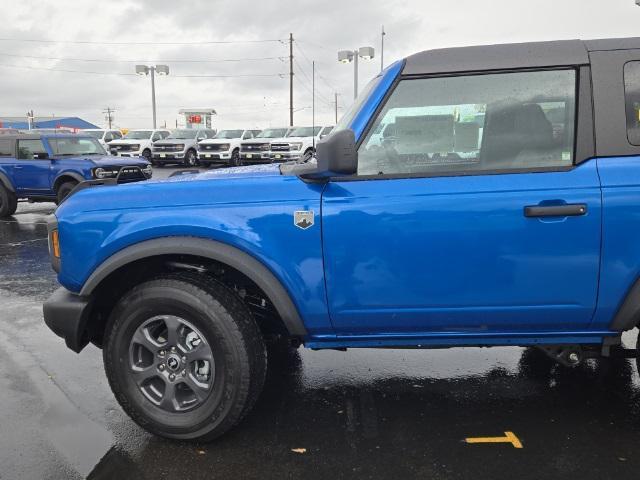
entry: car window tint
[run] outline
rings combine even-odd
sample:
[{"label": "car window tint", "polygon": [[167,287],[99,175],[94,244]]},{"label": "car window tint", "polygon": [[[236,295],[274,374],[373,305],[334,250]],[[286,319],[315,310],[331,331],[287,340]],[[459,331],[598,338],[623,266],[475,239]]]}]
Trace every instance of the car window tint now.
[{"label": "car window tint", "polygon": [[14,145],[13,140],[5,139],[0,139],[0,156],[5,157],[14,155]]},{"label": "car window tint", "polygon": [[399,84],[369,130],[358,151],[358,175],[439,173],[458,172],[494,171],[568,166],[572,164],[575,123],[575,94],[576,76],[574,70],[534,71],[403,80]]},{"label": "car window tint", "polygon": [[41,140],[39,139],[31,139],[27,140],[18,140],[18,158],[22,159],[26,159],[43,158],[47,157],[47,153]]}]

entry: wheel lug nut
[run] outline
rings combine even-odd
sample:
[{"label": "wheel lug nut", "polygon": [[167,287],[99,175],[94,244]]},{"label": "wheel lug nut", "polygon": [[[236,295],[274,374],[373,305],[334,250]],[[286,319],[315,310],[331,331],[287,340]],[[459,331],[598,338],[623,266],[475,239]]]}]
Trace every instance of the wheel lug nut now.
[{"label": "wheel lug nut", "polygon": [[186,364],[187,360],[186,356],[182,356],[181,360],[184,364],[185,362]]},{"label": "wheel lug nut", "polygon": [[183,377],[186,376],[186,370],[183,369],[181,372],[181,374]]},{"label": "wheel lug nut", "polygon": [[171,352],[176,352],[176,347],[174,346],[171,347]]},{"label": "wheel lug nut", "polygon": [[169,380],[174,380],[175,378],[175,374],[170,374],[169,378],[171,379]]},{"label": "wheel lug nut", "polygon": [[158,367],[158,369],[162,371],[162,369],[163,371],[165,367],[164,364],[160,364]]},{"label": "wheel lug nut", "polygon": [[159,356],[162,357],[166,356],[165,355],[165,351],[164,350],[160,350],[159,352]]}]

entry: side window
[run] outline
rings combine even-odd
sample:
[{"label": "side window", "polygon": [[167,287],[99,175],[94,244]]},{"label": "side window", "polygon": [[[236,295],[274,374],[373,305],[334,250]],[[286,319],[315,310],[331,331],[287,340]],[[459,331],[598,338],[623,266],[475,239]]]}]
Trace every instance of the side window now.
[{"label": "side window", "polygon": [[44,159],[48,158],[48,155],[41,140],[37,139],[30,140],[18,140],[18,159],[27,159],[32,160],[35,158],[40,159]]},{"label": "side window", "polygon": [[254,138],[253,137],[253,135],[251,131],[246,131],[243,135],[242,139],[245,140]]},{"label": "side window", "polygon": [[113,134],[110,132],[106,132],[104,138],[104,142],[108,143],[109,142],[113,140],[114,138]]},{"label": "side window", "polygon": [[9,139],[0,139],[0,157],[13,157],[15,153],[14,152],[14,141]]},{"label": "side window", "polygon": [[162,131],[161,134],[162,139],[167,138],[170,134],[170,132],[168,131]]},{"label": "side window", "polygon": [[119,131],[112,131],[113,139],[121,139],[122,137],[122,133]]},{"label": "side window", "polygon": [[640,145],[640,61],[631,61],[624,65],[625,104],[627,131],[628,142],[635,145]]},{"label": "side window", "polygon": [[154,142],[161,139],[162,137],[161,133],[159,132],[155,132],[152,137],[152,142]]},{"label": "side window", "polygon": [[575,126],[575,103],[576,75],[574,70],[554,70],[554,71],[520,72],[401,80],[367,134],[358,151],[358,175],[437,173],[510,170],[568,166],[572,164]]}]

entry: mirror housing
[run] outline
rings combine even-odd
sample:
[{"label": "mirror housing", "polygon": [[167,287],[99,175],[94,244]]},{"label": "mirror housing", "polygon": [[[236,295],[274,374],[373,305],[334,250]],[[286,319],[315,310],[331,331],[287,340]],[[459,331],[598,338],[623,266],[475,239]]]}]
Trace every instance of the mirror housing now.
[{"label": "mirror housing", "polygon": [[315,155],[313,159],[305,163],[282,165],[281,170],[283,174],[297,175],[307,179],[327,179],[334,176],[354,175],[357,171],[358,157],[354,131],[348,129],[344,130],[333,132],[317,142]]}]

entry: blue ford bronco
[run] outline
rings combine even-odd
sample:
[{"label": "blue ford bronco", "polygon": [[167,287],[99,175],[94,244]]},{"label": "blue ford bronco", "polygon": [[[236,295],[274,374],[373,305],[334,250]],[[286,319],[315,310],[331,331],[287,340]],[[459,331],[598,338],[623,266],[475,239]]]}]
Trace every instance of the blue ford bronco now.
[{"label": "blue ford bronco", "polygon": [[371,81],[332,133],[317,144],[316,157],[307,162],[234,168],[127,185],[87,188],[72,195],[57,209],[49,224],[51,260],[62,285],[44,305],[44,320],[77,353],[89,342],[102,348],[107,379],[123,409],[146,430],[171,439],[210,440],[230,429],[251,409],[263,386],[267,361],[264,340],[278,334],[314,350],[371,347],[439,348],[465,346],[536,346],[567,367],[586,359],[616,354],[637,358],[637,350],[621,347],[621,334],[638,326],[640,314],[640,38],[499,45],[424,51],[392,64]]},{"label": "blue ford bronco", "polygon": [[31,201],[60,202],[81,182],[94,179],[119,178],[120,183],[144,180],[152,177],[152,170],[149,162],[143,159],[122,159],[108,155],[98,140],[88,135],[66,133],[68,134],[24,134],[4,135],[0,136],[0,218],[13,215],[17,208],[18,199],[23,198]]}]

